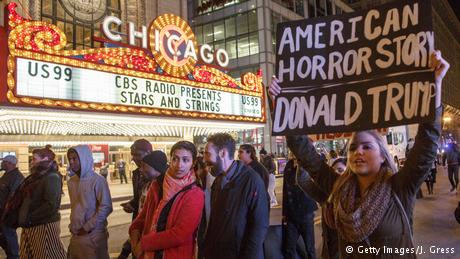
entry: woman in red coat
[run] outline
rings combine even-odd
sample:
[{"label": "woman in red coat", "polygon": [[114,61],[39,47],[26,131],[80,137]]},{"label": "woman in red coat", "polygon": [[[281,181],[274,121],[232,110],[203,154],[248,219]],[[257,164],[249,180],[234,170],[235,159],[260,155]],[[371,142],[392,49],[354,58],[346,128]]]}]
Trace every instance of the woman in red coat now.
[{"label": "woman in red coat", "polygon": [[167,171],[162,183],[158,182],[153,182],[150,187],[143,207],[140,213],[130,227],[129,231],[134,254],[137,258],[144,259],[154,259],[161,258],[165,259],[186,258],[193,258],[195,253],[195,244],[196,230],[199,224],[204,204],[204,192],[196,185],[196,178],[193,168],[197,155],[197,150],[193,143],[186,141],[179,141],[172,147],[170,155],[170,167]]}]

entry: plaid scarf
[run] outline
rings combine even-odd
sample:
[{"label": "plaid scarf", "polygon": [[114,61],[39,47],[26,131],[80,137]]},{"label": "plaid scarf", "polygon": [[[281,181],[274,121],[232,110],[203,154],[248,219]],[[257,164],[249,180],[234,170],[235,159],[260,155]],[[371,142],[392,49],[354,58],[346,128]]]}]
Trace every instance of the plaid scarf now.
[{"label": "plaid scarf", "polygon": [[348,179],[334,196],[332,199],[334,210],[334,218],[336,227],[339,234],[342,238],[349,242],[357,243],[362,241],[369,237],[379,225],[385,213],[389,206],[389,202],[391,198],[391,187],[389,180],[390,172],[380,172],[379,176],[376,180],[369,188],[364,196],[357,200],[356,193],[359,189],[358,182],[356,176],[353,176]]}]

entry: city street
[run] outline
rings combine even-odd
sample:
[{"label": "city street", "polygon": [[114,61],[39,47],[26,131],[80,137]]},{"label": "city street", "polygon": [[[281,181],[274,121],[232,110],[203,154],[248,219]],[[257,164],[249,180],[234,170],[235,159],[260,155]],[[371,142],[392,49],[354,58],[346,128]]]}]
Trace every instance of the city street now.
[{"label": "city street", "polygon": [[[418,256],[418,258],[425,259],[437,257],[438,258],[458,258],[460,251],[460,226],[455,220],[453,213],[460,199],[460,194],[457,195],[449,193],[450,185],[447,178],[446,170],[442,167],[438,168],[437,182],[434,187],[434,195],[428,197],[426,190],[426,185],[421,186],[424,193],[424,198],[417,200],[414,215],[414,240],[416,245],[422,246],[426,254]],[[111,258],[116,258],[121,249],[123,243],[128,237],[128,230],[131,219],[131,215],[124,212],[119,204],[129,199],[132,189],[131,184],[120,184],[117,182],[110,184],[112,196],[115,201],[113,205],[114,210],[109,219],[109,249]],[[70,239],[70,235],[68,228],[70,211],[68,204],[68,195],[64,195],[61,206],[68,209],[61,210],[61,236],[63,242],[67,248]],[[321,243],[321,230],[320,217],[317,211],[315,219],[315,238],[317,255],[320,255]],[[271,209],[271,224],[280,224],[281,218],[281,206]],[[279,202],[281,205],[282,189],[282,177],[278,177],[276,184],[276,191]],[[442,248],[455,248],[455,254],[441,254]],[[432,251],[438,250],[437,254],[430,254],[430,247]],[[0,258],[4,257],[3,251],[0,251]]]},{"label": "city street", "polygon": [[[457,195],[449,193],[450,185],[447,178],[446,170],[442,167],[438,168],[437,182],[434,187],[434,195],[428,197],[425,184],[421,187],[425,198],[417,200],[414,215],[414,240],[416,245],[422,246],[426,254],[417,257],[423,259],[434,258],[458,258],[460,255],[460,226],[455,220],[453,213],[460,199],[460,194]],[[114,202],[114,211],[109,218],[109,248],[111,257],[116,258],[124,241],[128,238],[127,232],[131,218],[130,214],[125,213],[120,206],[121,201]],[[67,246],[70,239],[67,227],[70,210],[67,209],[62,211],[62,219],[61,223],[62,237],[63,242]],[[131,185],[115,183],[111,186],[112,197],[126,197],[130,190]],[[317,255],[320,256],[321,240],[321,227],[319,215],[317,211],[315,219],[315,238]],[[281,206],[271,209],[271,224],[280,224],[281,216]],[[441,249],[435,254],[430,254],[430,247],[433,252],[436,248],[455,248],[455,254],[442,254]],[[281,205],[282,187],[282,177],[277,178],[276,192],[279,202]]]}]

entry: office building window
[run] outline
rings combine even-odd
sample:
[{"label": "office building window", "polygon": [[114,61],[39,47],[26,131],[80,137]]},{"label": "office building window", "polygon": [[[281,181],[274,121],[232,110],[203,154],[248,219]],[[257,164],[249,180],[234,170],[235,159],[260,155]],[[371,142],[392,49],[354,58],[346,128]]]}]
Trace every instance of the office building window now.
[{"label": "office building window", "polygon": [[229,59],[235,59],[259,53],[259,49],[257,10],[251,10],[251,11],[229,17],[206,24],[193,26],[193,29],[197,38],[198,44],[208,44],[214,47],[214,49],[225,48],[229,55]]},{"label": "office building window", "polygon": [[235,18],[234,16],[226,19],[225,20],[225,38],[227,38],[227,39],[235,36],[236,34]]},{"label": "office building window", "polygon": [[288,21],[290,19],[288,19],[284,17],[279,14],[272,12],[271,15],[271,23],[272,41],[272,48],[273,52],[277,52],[275,51],[276,45],[276,38],[277,24],[279,23]]},{"label": "office building window", "polygon": [[214,28],[214,41],[217,41],[225,39],[225,24],[224,20],[219,20],[221,21],[216,22],[213,24]]},{"label": "office building window", "polygon": [[319,17],[319,16],[323,16],[327,15],[327,10],[325,2],[327,0],[316,0],[316,4],[315,6],[316,12],[316,16]]},{"label": "office building window", "polygon": [[247,35],[243,35],[243,36],[238,37],[237,43],[238,51],[238,56],[241,57],[248,56],[250,52],[248,37]]},{"label": "office building window", "polygon": [[248,1],[249,0],[199,0],[195,0],[195,8],[196,6],[195,14],[198,15],[204,14],[218,10],[227,7],[240,3]]},{"label": "office building window", "polygon": [[332,0],[308,0],[309,16],[310,17],[316,17],[330,15],[334,14],[333,5],[333,4]]},{"label": "office building window", "polygon": [[251,73],[257,74],[257,72],[260,68],[260,66],[258,65],[254,66],[251,66],[243,68],[237,69],[233,69],[230,71],[229,71],[228,75],[235,79],[235,80],[240,81],[242,75],[248,72],[253,72]]},{"label": "office building window", "polygon": [[316,17],[315,1],[317,0],[308,0],[308,17]]},{"label": "office building window", "polygon": [[[99,47],[98,43],[93,41],[93,36],[101,36],[100,27],[101,21],[104,16],[109,15],[121,17],[120,0],[108,0],[103,7],[89,6],[85,9],[79,9],[78,12],[72,4],[65,4],[69,1],[47,0],[41,0],[41,20],[54,24],[62,30],[66,34],[67,42],[66,49],[84,49],[88,48]],[[75,1],[74,5],[88,5],[83,1]],[[114,28],[112,29],[116,30],[119,28]]]},{"label": "office building window", "polygon": [[304,16],[304,5],[303,0],[273,0],[288,9],[293,11],[298,14],[302,16]]},{"label": "office building window", "polygon": [[254,32],[249,35],[249,39],[250,55],[253,55],[259,53],[259,42],[258,31]]},{"label": "office building window", "polygon": [[304,1],[302,0],[295,0],[294,3],[295,9],[294,11],[301,16],[305,16],[304,9]]},{"label": "office building window", "polygon": [[212,43],[214,40],[213,26],[211,22],[210,24],[203,25],[203,33],[204,41],[202,43],[208,44],[212,44]]},{"label": "office building window", "polygon": [[237,44],[236,43],[236,39],[232,39],[234,40],[230,40],[226,41],[226,43],[225,48],[228,53],[229,57],[229,59],[236,59],[237,57],[237,47],[236,49]]},{"label": "office building window", "polygon": [[247,13],[243,13],[245,14],[238,14],[236,18],[237,30],[237,34],[239,35],[248,33],[249,28],[248,23],[248,17]]},{"label": "office building window", "polygon": [[336,9],[336,13],[335,14],[339,15],[343,13],[343,11],[340,7],[336,6],[335,9]]}]

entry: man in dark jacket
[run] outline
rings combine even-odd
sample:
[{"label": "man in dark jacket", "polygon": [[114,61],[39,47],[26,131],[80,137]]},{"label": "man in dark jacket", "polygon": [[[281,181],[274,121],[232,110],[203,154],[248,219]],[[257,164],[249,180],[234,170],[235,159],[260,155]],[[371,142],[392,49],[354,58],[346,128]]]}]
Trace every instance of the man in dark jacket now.
[{"label": "man in dark jacket", "polygon": [[211,191],[211,214],[204,245],[204,258],[209,259],[231,259],[235,258],[260,259],[264,258],[263,249],[263,244],[269,223],[268,204],[264,183],[257,173],[240,161],[234,161],[235,141],[228,133],[218,133],[209,137],[205,152],[205,163],[211,167],[211,174],[216,176]]},{"label": "man in dark jacket", "polygon": [[[133,213],[132,217],[133,221],[137,216],[139,212],[139,200],[141,196],[144,185],[149,183],[149,180],[144,177],[140,170],[143,158],[152,152],[152,146],[150,142],[145,139],[137,139],[131,147],[131,155],[133,160],[137,167],[132,174],[133,197],[130,201],[121,204],[125,212],[129,213]],[[121,259],[127,258],[131,252],[131,244],[129,239],[123,245],[122,250],[118,258]]]},{"label": "man in dark jacket", "polygon": [[[293,259],[297,258],[296,251],[296,247],[299,236],[302,236],[305,246],[306,258],[311,259],[316,258],[315,253],[314,228],[314,211],[318,209],[316,202],[305,193],[302,190],[296,183],[296,173],[298,166],[295,159],[292,159],[287,162],[284,172],[283,189],[283,200],[282,213],[284,221],[286,225],[284,233],[283,247],[284,253],[284,258],[288,259],[293,258]],[[300,167],[299,170],[303,170]]]},{"label": "man in dark jacket", "polygon": [[248,144],[243,144],[239,146],[238,154],[238,158],[247,165],[251,167],[252,169],[258,173],[264,182],[265,187],[268,191],[269,179],[269,173],[267,169],[259,162],[257,158],[255,149],[252,145]]},{"label": "man in dark jacket", "polygon": [[261,149],[259,153],[261,162],[270,174],[275,174],[276,170],[276,165],[275,167],[274,159],[270,156],[268,154],[266,150],[265,149]]},{"label": "man in dark jacket", "polygon": [[274,207],[278,205],[278,204],[275,191],[276,183],[275,173],[276,171],[276,166],[273,158],[269,155],[268,155],[266,150],[262,149],[259,153],[260,154],[261,162],[265,168],[266,168],[269,173],[269,177],[268,192],[270,200],[270,207]]},{"label": "man in dark jacket", "polygon": [[[15,156],[9,155],[4,157],[1,163],[1,170],[5,171],[4,175],[0,179],[0,215],[2,215],[6,204],[7,199],[12,196],[24,179],[24,177],[17,167],[17,160]],[[0,237],[0,245],[4,250],[6,254],[8,259],[13,258],[19,258],[19,250],[17,234],[15,228],[10,227],[3,224],[1,228],[2,235]]]},{"label": "man in dark jacket", "polygon": [[456,143],[450,143],[445,153],[448,169],[448,175],[451,186],[450,192],[456,192],[459,180],[458,174],[459,166],[460,154],[458,150],[457,145]]}]

